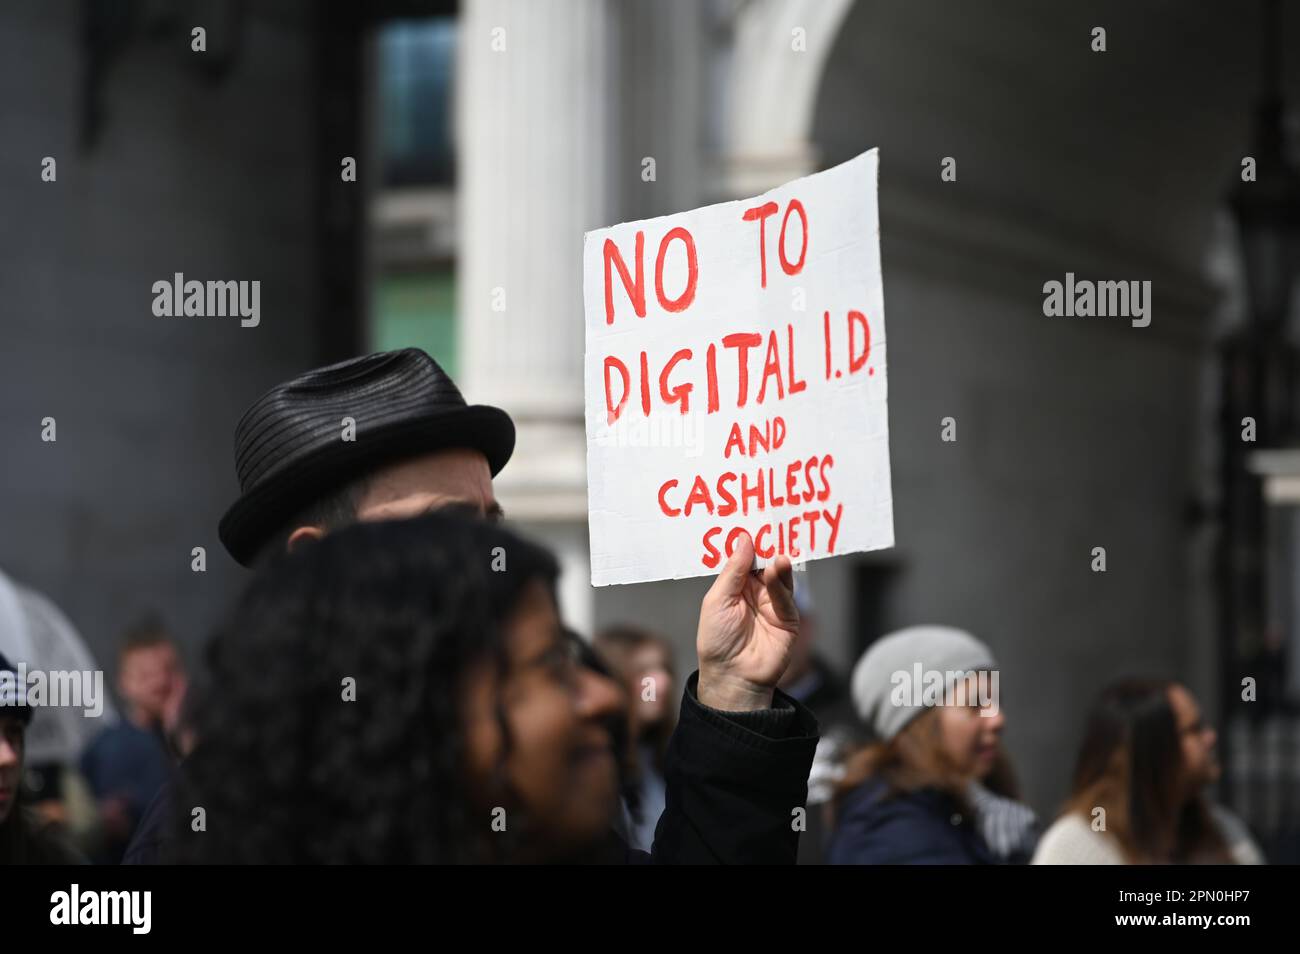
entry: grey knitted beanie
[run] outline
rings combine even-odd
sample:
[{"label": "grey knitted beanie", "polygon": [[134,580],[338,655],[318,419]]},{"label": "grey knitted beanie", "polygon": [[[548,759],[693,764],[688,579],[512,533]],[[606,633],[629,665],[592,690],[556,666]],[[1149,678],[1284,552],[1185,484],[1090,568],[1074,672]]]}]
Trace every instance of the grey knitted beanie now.
[{"label": "grey knitted beanie", "polygon": [[944,683],[947,690],[964,674],[997,668],[992,653],[986,645],[967,632],[947,626],[925,625],[910,627],[884,636],[871,645],[854,668],[851,681],[851,693],[856,712],[882,742],[892,739],[927,708],[919,695],[911,694],[910,704],[901,704],[894,689],[900,680],[913,678],[914,673],[939,672],[945,674]]}]

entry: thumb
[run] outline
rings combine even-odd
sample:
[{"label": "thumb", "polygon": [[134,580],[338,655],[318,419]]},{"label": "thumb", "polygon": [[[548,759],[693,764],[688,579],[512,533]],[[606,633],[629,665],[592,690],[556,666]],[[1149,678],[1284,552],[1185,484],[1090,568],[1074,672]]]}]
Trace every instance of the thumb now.
[{"label": "thumb", "polygon": [[740,536],[731,555],[727,560],[709,591],[708,598],[728,600],[740,599],[744,592],[746,583],[753,566],[754,558],[753,546],[749,536],[746,532]]}]

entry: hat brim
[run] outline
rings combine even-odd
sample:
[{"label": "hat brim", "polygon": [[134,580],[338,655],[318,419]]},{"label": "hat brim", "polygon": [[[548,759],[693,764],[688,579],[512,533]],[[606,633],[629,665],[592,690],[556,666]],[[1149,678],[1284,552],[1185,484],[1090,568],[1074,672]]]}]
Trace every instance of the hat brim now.
[{"label": "hat brim", "polygon": [[385,465],[427,453],[461,448],[480,451],[486,458],[494,478],[510,459],[517,438],[513,421],[502,409],[483,405],[469,405],[439,413],[374,425],[357,433],[355,441],[334,441],[286,462],[245,493],[227,511],[219,523],[219,537],[233,558],[249,567],[272,534],[283,529],[292,518],[316,500]]}]

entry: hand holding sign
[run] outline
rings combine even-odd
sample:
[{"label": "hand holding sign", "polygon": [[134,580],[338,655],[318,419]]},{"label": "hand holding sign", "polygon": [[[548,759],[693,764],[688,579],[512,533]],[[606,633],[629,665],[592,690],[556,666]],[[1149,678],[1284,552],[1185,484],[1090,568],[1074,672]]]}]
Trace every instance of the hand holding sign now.
[{"label": "hand holding sign", "polygon": [[742,538],[702,602],[697,638],[700,675],[698,685],[699,701],[712,708],[738,712],[771,707],[774,688],[786,669],[799,628],[799,615],[794,601],[792,567],[787,557],[779,557],[759,573],[751,572],[754,554],[747,538]]}]

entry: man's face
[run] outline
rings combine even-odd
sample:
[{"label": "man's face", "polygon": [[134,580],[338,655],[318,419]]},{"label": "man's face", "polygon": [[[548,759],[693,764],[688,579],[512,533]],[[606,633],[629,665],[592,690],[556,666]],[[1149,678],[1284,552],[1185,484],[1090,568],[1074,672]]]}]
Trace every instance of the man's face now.
[{"label": "man's face", "polygon": [[119,687],[124,699],[137,708],[150,720],[161,722],[172,699],[181,673],[179,658],[171,643],[159,644],[131,649],[122,657],[119,678]]},{"label": "man's face", "polygon": [[[451,510],[494,521],[502,517],[502,510],[493,493],[490,468],[486,458],[481,452],[465,449],[452,449],[427,454],[380,468],[368,477],[364,491],[356,505],[355,520],[363,522],[409,519],[435,511]],[[291,552],[302,542],[322,538],[330,529],[324,526],[309,525],[296,527],[287,538],[286,547]]]},{"label": "man's face", "polygon": [[369,478],[366,489],[357,506],[357,520],[362,521],[377,521],[412,518],[436,510],[461,510],[486,519],[498,519],[502,511],[494,496],[490,469],[487,459],[481,452],[465,449],[453,449],[428,454],[382,468]]},{"label": "man's face", "polygon": [[[609,722],[622,711],[622,698],[616,683],[582,664],[561,627],[554,601],[544,586],[536,582],[527,589],[508,630],[506,650],[509,668],[501,679],[492,665],[486,663],[470,677],[462,700],[469,768],[477,790],[494,806],[499,803],[494,781],[503,775],[507,786],[521,801],[543,853],[555,854],[587,846],[610,829],[618,803],[618,777]],[[508,750],[496,715],[500,710],[511,737]],[[486,829],[493,819],[486,809],[480,819]]]},{"label": "man's face", "polygon": [[4,822],[12,811],[16,801],[23,763],[24,725],[20,720],[9,715],[0,715],[0,823]]}]

